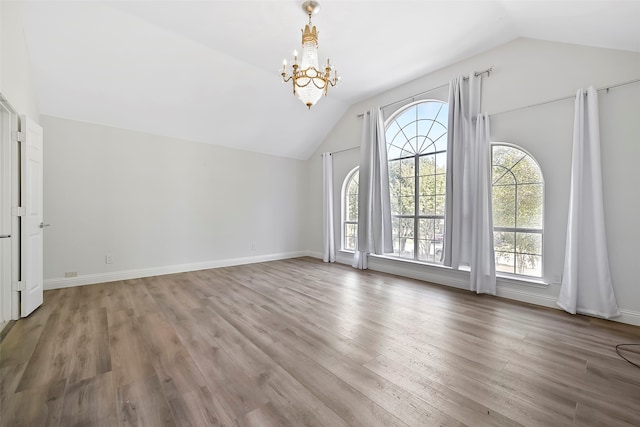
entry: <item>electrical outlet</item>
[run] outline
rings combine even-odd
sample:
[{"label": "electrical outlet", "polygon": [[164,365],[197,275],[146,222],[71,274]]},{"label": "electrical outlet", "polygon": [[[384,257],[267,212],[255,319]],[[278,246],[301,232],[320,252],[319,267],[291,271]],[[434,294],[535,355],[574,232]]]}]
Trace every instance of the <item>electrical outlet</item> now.
[{"label": "electrical outlet", "polygon": [[254,251],[256,250],[256,242],[254,241],[252,242],[251,243],[251,250]]},{"label": "electrical outlet", "polygon": [[65,272],[65,278],[70,278],[77,277],[78,275],[78,273],[74,271],[75,272]]},{"label": "electrical outlet", "polygon": [[112,254],[108,253],[105,256],[105,263],[108,264],[113,264],[113,258]]}]

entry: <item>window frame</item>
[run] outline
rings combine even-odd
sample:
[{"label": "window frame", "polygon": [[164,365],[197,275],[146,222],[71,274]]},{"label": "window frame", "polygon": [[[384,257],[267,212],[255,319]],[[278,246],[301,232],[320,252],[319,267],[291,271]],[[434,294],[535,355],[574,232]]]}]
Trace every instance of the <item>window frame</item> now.
[{"label": "window frame", "polygon": [[[445,212],[440,215],[435,214],[423,215],[420,214],[420,189],[419,180],[422,175],[420,175],[420,158],[444,153],[448,153],[446,147],[445,149],[422,154],[418,153],[408,156],[394,158],[393,160],[387,159],[388,166],[393,161],[400,161],[410,159],[414,159],[414,192],[413,196],[414,200],[414,215],[400,214],[391,214],[392,220],[413,219],[413,258],[396,255],[396,253],[385,255],[395,259],[438,266],[442,266],[444,246],[440,249],[440,260],[436,261],[437,250],[434,249],[433,260],[418,259],[420,240],[426,240],[435,245],[435,241],[427,239],[420,239],[420,220],[440,220],[445,221]],[[433,98],[425,98],[410,102],[397,108],[384,122],[385,137],[389,125],[400,115],[404,113],[408,110],[421,104],[436,103],[443,104],[448,107],[448,102],[444,100]],[[448,119],[444,124],[448,134]],[[385,146],[389,145],[389,141],[385,141]],[[446,204],[446,190],[444,196]],[[444,244],[444,235],[441,243]],[[387,147],[387,155],[389,151]]]},{"label": "window frame", "polygon": [[[537,160],[529,151],[514,143],[507,142],[493,141],[491,145],[492,196],[493,194],[493,188],[494,148],[500,146],[512,148],[518,150],[528,156],[535,164],[539,171],[541,179],[537,184],[541,184],[542,190],[541,198],[542,202],[541,211],[542,213],[540,229],[532,228],[528,227],[524,228],[517,227],[517,211],[516,209],[515,227],[493,227],[493,232],[505,232],[514,233],[514,240],[518,233],[531,233],[540,234],[541,245],[540,256],[540,276],[536,276],[527,274],[520,274],[516,272],[508,272],[496,270],[496,276],[520,280],[544,280],[545,274],[545,262],[544,249],[545,241],[544,237],[545,227],[545,189],[546,185],[542,168]],[[517,188],[518,184],[516,182],[516,208],[517,206]],[[493,195],[492,197],[492,213],[493,211]],[[514,250],[513,255],[518,253]],[[514,264],[514,270],[517,268]]]},{"label": "window frame", "polygon": [[[346,248],[346,244],[347,232],[346,234],[347,225],[356,225],[356,240],[357,238],[358,217],[355,221],[348,221],[347,218],[348,201],[347,199],[349,195],[347,191],[351,181],[357,174],[359,178],[359,166],[355,166],[352,170],[348,172],[342,184],[341,197],[342,204],[341,211],[341,251],[354,253],[357,247],[357,241],[354,249]],[[358,216],[359,218],[359,211]]]}]

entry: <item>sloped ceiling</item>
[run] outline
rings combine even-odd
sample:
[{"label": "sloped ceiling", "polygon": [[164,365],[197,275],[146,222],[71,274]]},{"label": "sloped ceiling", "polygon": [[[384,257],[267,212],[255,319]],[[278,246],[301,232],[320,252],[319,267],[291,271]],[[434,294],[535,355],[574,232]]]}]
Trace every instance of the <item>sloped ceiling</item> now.
[{"label": "sloped ceiling", "polygon": [[300,30],[307,21],[298,1],[127,1],[23,2],[27,44],[41,113],[138,131],[300,159],[308,158],[351,104],[452,63],[520,37],[527,37],[640,52],[640,1],[353,1],[322,0],[320,14],[313,19],[319,30],[320,60],[330,55],[344,81],[309,111],[293,96],[290,84],[282,84],[279,69],[284,58],[300,47]]}]

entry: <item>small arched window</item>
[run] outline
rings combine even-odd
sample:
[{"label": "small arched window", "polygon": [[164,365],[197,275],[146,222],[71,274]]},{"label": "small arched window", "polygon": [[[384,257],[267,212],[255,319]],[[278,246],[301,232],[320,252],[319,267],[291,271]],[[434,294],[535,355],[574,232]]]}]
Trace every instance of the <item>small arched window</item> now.
[{"label": "small arched window", "polygon": [[342,190],[342,249],[348,251],[355,251],[357,240],[358,218],[358,203],[359,175],[359,169],[357,166],[349,173],[345,179]]},{"label": "small arched window", "polygon": [[544,182],[541,169],[535,159],[527,152],[512,144],[494,143],[492,149],[492,199],[496,268],[498,272],[538,277],[542,277],[543,253],[543,244]]}]

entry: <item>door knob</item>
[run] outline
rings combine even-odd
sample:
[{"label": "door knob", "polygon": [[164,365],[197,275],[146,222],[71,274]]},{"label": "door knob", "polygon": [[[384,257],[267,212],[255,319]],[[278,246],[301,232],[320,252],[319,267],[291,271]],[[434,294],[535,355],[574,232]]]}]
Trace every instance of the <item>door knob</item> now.
[{"label": "door knob", "polygon": [[48,227],[52,224],[46,224],[42,222],[41,222],[39,226],[41,228]]}]

